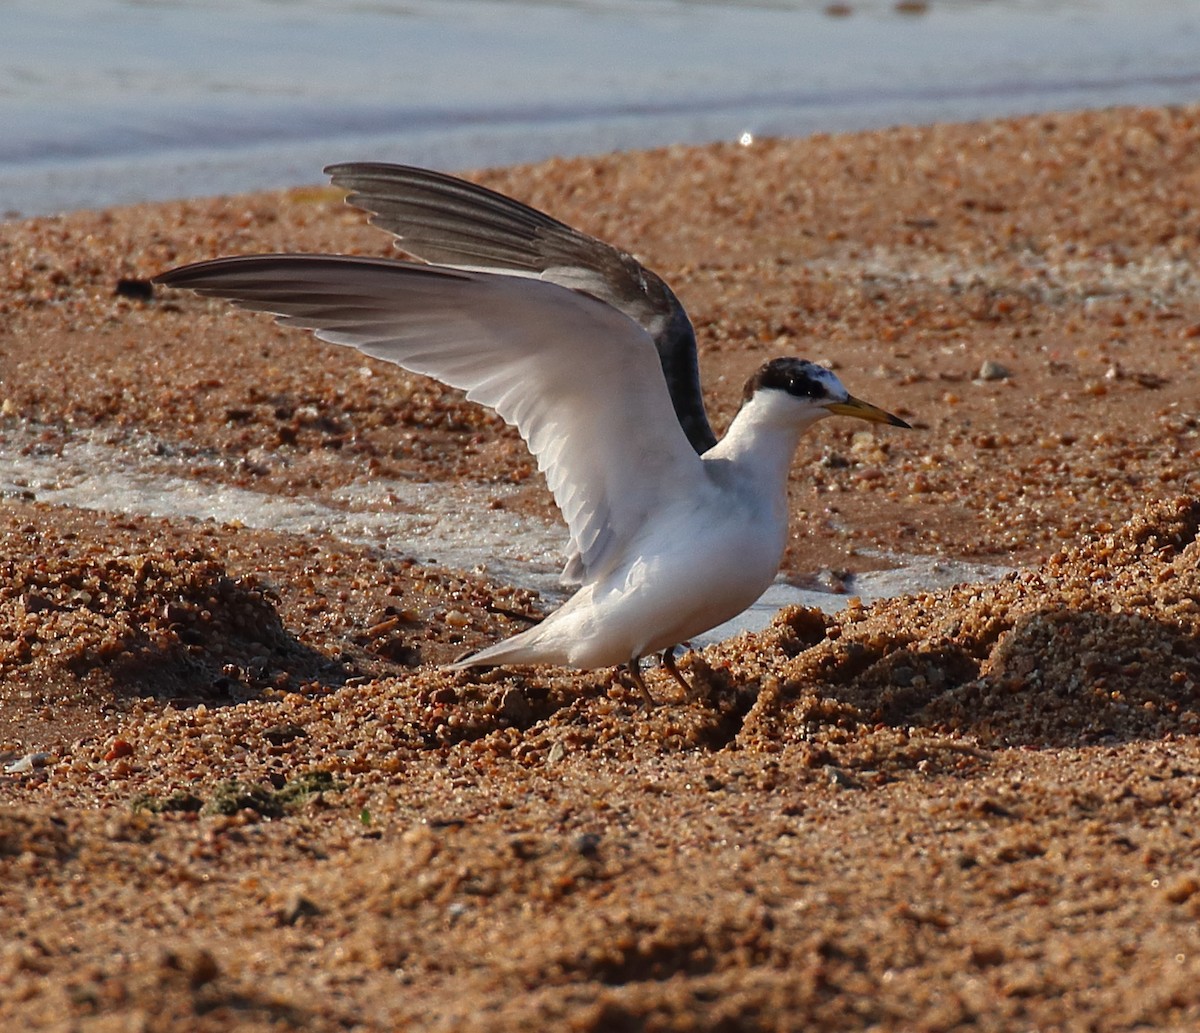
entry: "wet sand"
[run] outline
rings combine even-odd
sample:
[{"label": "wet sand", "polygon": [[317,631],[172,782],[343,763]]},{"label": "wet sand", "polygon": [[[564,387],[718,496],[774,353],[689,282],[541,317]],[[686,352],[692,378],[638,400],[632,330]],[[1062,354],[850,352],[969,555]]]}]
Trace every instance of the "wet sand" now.
[{"label": "wet sand", "polygon": [[[1108,112],[546,162],[478,178],[634,252],[670,282],[694,316],[714,422],[728,422],[745,379],[765,357],[790,353],[831,363],[852,391],[911,420],[910,434],[829,420],[805,440],[794,467],[788,576],[829,584],[900,554],[937,555],[1014,567],[1004,579],[823,614],[790,608],[768,628],[683,659],[704,698],[647,710],[605,674],[545,669],[445,675],[436,664],[525,626],[546,601],[492,578],[325,535],[50,505],[0,470],[0,751],[9,770],[0,776],[0,1026],[61,1030],[720,1029],[1187,1029],[1200,1023],[1200,692],[1200,280],[1200,108]],[[496,510],[550,518],[553,508],[519,439],[449,390],[190,295],[116,292],[173,264],[239,252],[289,250],[388,253],[389,241],[327,189],[149,206],[0,225],[0,448],[50,459],[82,441],[213,491],[230,486],[342,506],[340,490],[372,479],[504,485]],[[652,691],[673,701],[671,680],[652,671]]]}]

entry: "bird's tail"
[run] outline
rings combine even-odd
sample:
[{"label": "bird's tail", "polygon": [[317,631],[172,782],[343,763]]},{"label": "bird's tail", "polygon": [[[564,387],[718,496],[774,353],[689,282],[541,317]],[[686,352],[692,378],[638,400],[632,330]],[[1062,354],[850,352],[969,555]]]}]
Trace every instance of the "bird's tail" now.
[{"label": "bird's tail", "polygon": [[473,667],[531,663],[563,664],[567,662],[565,657],[560,655],[558,650],[547,649],[540,634],[542,626],[538,625],[445,666],[449,670],[459,670]]}]

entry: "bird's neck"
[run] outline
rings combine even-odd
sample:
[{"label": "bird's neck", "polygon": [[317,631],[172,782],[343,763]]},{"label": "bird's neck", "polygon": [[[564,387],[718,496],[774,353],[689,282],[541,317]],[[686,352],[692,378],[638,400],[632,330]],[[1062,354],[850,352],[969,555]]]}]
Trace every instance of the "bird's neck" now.
[{"label": "bird's neck", "polygon": [[739,477],[746,477],[774,494],[786,507],[786,487],[791,464],[799,439],[805,431],[826,414],[820,410],[814,410],[810,418],[797,414],[793,401],[779,392],[769,391],[755,393],[740,409],[722,440],[704,455],[705,460],[725,461],[738,470]]}]

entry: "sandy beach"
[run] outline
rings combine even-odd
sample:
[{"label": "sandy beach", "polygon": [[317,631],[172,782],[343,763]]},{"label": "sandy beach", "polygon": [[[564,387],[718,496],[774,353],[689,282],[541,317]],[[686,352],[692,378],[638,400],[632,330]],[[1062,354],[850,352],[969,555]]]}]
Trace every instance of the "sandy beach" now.
[{"label": "sandy beach", "polygon": [[[523,628],[549,605],[531,590],[335,535],[61,503],[13,469],[106,456],[210,494],[237,491],[339,509],[354,485],[406,482],[494,490],[497,516],[553,521],[553,504],[518,437],[449,389],[190,294],[148,290],[147,278],[173,265],[240,252],[297,251],[391,254],[391,242],[329,188],[167,203],[0,224],[0,1019],[3,1029],[92,1031],[363,1030],[1179,1030],[1200,1027],[1200,140],[1200,107],[1111,111],[562,160],[471,175],[633,253],[672,284],[696,325],[709,407],[719,429],[734,415],[744,381],[764,359],[787,353],[831,364],[852,392],[912,422],[910,433],[830,419],[804,439],[793,469],[789,579],[851,590],[838,614],[790,607],[768,627],[681,658],[702,699],[684,704],[664,671],[647,673],[657,709],[601,672],[532,669],[446,674],[437,665]],[[993,580],[861,605],[852,578],[907,555],[966,560],[1011,571]]]}]

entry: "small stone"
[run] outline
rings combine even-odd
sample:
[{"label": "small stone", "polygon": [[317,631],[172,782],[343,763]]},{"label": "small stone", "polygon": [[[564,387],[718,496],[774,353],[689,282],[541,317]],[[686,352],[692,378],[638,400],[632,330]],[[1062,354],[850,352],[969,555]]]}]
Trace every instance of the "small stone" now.
[{"label": "small stone", "polygon": [[302,727],[291,723],[284,723],[269,727],[261,733],[264,739],[276,746],[283,745],[295,739],[305,737],[306,733]]},{"label": "small stone", "polygon": [[181,973],[193,988],[198,988],[215,980],[220,975],[220,968],[211,952],[203,948],[187,946],[179,948],[163,950],[159,958],[159,968],[163,973],[174,972]]},{"label": "small stone", "polygon": [[983,944],[973,944],[969,949],[969,958],[972,965],[979,968],[989,968],[1003,963],[1005,959],[1005,953],[1002,947],[996,944],[987,943]]},{"label": "small stone", "polygon": [[391,632],[400,626],[401,620],[400,615],[393,615],[378,622],[368,629],[366,633],[366,637],[372,639],[381,637]]},{"label": "small stone", "polygon": [[993,360],[985,360],[981,365],[976,375],[976,379],[980,381],[995,381],[1008,379],[1012,376],[1011,371],[1000,363]]},{"label": "small stone", "polygon": [[502,716],[514,724],[526,723],[532,717],[532,712],[525,694],[520,689],[510,688],[505,690],[501,699],[499,708]]},{"label": "small stone", "polygon": [[53,759],[50,753],[38,752],[25,755],[5,765],[5,772],[11,774],[27,773],[47,765]]},{"label": "small stone", "polygon": [[1172,903],[1183,903],[1192,897],[1200,888],[1200,883],[1195,876],[1185,875],[1176,879],[1166,886],[1165,893],[1167,900]]},{"label": "small stone", "polygon": [[321,909],[309,899],[298,891],[293,891],[276,914],[278,920],[282,925],[292,926],[296,924],[303,918],[321,915]]},{"label": "small stone", "polygon": [[601,841],[601,835],[594,833],[583,833],[576,838],[574,845],[576,851],[582,856],[588,858],[595,858],[598,854]]},{"label": "small stone", "polygon": [[121,738],[116,738],[113,742],[110,748],[103,757],[104,761],[113,761],[123,757],[131,756],[134,752],[134,746],[126,740]]},{"label": "small stone", "polygon": [[140,278],[119,278],[113,292],[117,296],[142,301],[148,301],[152,299],[154,294],[154,287],[151,281]]},{"label": "small stone", "polygon": [[824,769],[831,785],[846,789],[862,789],[862,783],[852,775],[843,769],[833,764],[826,764]]}]

